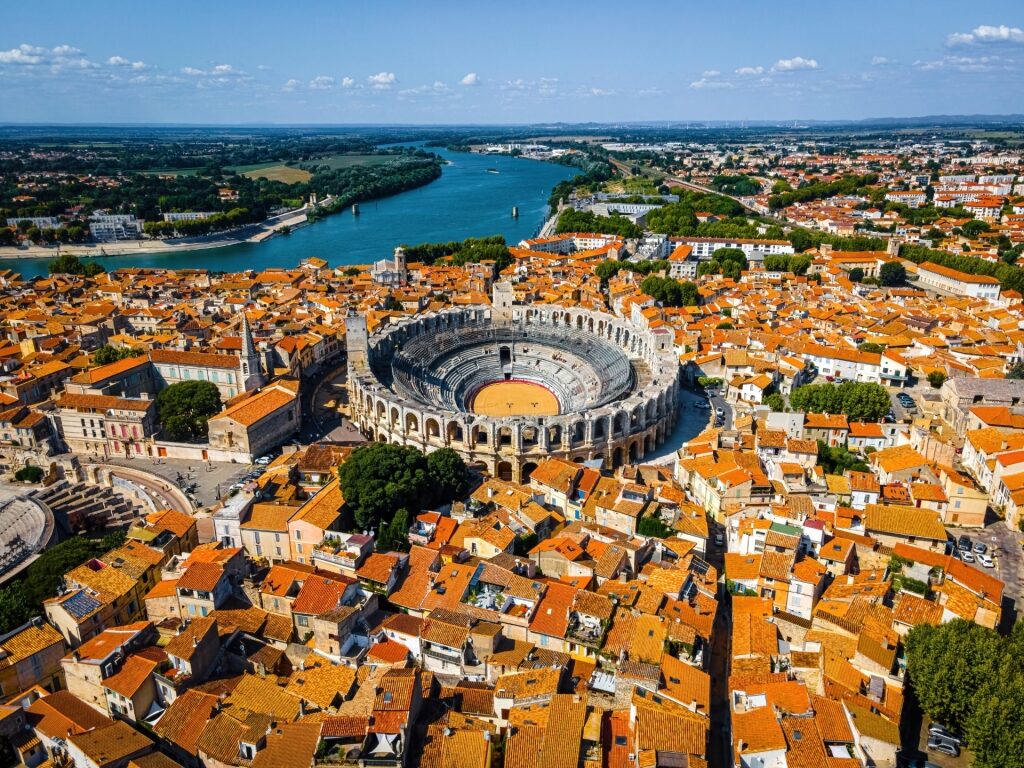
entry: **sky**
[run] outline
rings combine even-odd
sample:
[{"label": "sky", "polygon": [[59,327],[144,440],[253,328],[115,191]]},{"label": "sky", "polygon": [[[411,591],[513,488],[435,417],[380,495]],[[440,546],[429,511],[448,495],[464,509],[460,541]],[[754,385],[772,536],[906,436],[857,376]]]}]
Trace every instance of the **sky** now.
[{"label": "sky", "polygon": [[728,3],[686,0],[461,2],[451,0],[267,1],[20,0],[4,4],[0,38],[0,122],[96,123],[481,124],[733,120],[839,120],[943,114],[1024,114],[1024,3],[1019,0],[857,0],[734,0]]}]

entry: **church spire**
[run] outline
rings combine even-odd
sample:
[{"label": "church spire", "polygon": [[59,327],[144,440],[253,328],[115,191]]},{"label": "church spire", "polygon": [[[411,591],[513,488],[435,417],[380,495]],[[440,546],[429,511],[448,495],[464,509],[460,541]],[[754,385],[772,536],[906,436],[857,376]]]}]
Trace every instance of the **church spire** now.
[{"label": "church spire", "polygon": [[241,354],[243,358],[248,357],[254,357],[256,353],[251,331],[245,311],[241,311],[241,331],[242,345]]}]

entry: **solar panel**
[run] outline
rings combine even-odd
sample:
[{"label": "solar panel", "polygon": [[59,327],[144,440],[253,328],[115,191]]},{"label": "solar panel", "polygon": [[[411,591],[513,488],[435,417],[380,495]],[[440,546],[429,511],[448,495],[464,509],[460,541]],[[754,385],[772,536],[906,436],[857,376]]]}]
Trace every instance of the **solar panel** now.
[{"label": "solar panel", "polygon": [[89,594],[80,591],[64,601],[63,606],[68,613],[77,619],[80,619],[88,615],[100,607],[101,603]]},{"label": "solar panel", "polygon": [[690,570],[703,576],[707,574],[710,566],[706,561],[697,557],[693,557],[690,564]]}]

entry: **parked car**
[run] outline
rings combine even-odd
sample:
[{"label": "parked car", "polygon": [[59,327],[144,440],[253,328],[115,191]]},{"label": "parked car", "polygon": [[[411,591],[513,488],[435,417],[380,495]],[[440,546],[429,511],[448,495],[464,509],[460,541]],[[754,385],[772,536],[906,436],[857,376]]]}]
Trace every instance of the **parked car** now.
[{"label": "parked car", "polygon": [[987,545],[982,542],[976,542],[973,548],[973,552],[977,555],[985,554],[987,551]]},{"label": "parked car", "polygon": [[993,558],[988,554],[982,553],[977,556],[977,560],[979,564],[986,568],[994,568],[995,566]]},{"label": "parked car", "polygon": [[971,563],[975,562],[975,558],[970,550],[961,550],[961,560],[964,562]]},{"label": "parked car", "polygon": [[928,731],[930,736],[934,735],[943,737],[949,740],[955,741],[958,745],[962,743],[962,739],[944,726],[936,722],[929,723]]},{"label": "parked car", "polygon": [[960,747],[954,740],[938,735],[929,735],[927,746],[928,750],[934,751],[949,755],[954,757],[958,757],[960,753]]},{"label": "parked car", "polygon": [[724,536],[720,533],[716,533],[714,537],[714,541],[717,546],[723,546],[725,542]]},{"label": "parked car", "polygon": [[255,460],[255,464],[259,466],[265,466],[269,464],[274,458],[266,454],[266,456],[262,456]]},{"label": "parked car", "polygon": [[720,417],[724,417],[724,411],[722,407],[717,407],[716,410],[716,415]]},{"label": "parked car", "polygon": [[961,535],[958,540],[958,546],[960,550],[971,550],[972,544],[970,538],[965,535]]}]

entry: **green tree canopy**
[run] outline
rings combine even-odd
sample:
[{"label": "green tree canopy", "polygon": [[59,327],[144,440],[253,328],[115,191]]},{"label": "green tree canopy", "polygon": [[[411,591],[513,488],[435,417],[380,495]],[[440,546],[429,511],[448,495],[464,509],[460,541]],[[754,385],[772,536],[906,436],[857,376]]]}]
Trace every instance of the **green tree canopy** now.
[{"label": "green tree canopy", "polygon": [[937,389],[941,388],[948,376],[941,370],[934,370],[927,374],[927,379],[932,388]]},{"label": "green tree canopy", "polygon": [[878,421],[887,413],[891,406],[888,391],[882,385],[866,382],[844,382],[838,385],[830,383],[805,385],[794,390],[790,396],[790,405],[794,411],[839,414],[845,414],[851,421]]},{"label": "green tree canopy", "polygon": [[859,283],[863,280],[865,275],[863,268],[856,267],[851,269],[848,276],[851,281],[855,283]]},{"label": "green tree canopy", "polygon": [[[913,628],[905,640],[908,675],[924,713],[948,727],[975,737],[970,740],[975,749],[990,738],[991,715],[984,703],[981,710],[983,720],[973,720],[977,705],[984,702],[986,693],[991,693],[993,680],[1007,677],[1004,665],[1009,649],[1006,640],[993,631],[963,619],[957,619],[941,626],[919,625]],[[1020,669],[1021,659],[1016,658],[1017,675],[1021,674]]]},{"label": "green tree canopy", "polygon": [[104,365],[128,358],[142,356],[143,350],[127,346],[117,346],[105,345],[97,350],[93,355],[92,360],[95,365]]},{"label": "green tree canopy", "polygon": [[78,275],[88,277],[92,277],[105,271],[101,265],[94,261],[83,262],[76,255],[65,254],[51,261],[48,266],[50,274],[65,274]]},{"label": "green tree canopy", "polygon": [[221,411],[221,398],[219,390],[213,383],[204,381],[185,381],[170,385],[159,393],[156,402],[158,418],[167,439],[174,441],[185,441],[205,437],[208,433],[208,419]]},{"label": "green tree canopy", "polygon": [[640,286],[642,291],[656,299],[662,304],[669,307],[694,306],[699,303],[699,297],[697,286],[689,281],[681,282],[671,278],[651,275],[644,279]]},{"label": "green tree canopy", "polygon": [[436,503],[442,505],[464,496],[469,488],[469,479],[467,467],[459,454],[450,448],[443,448],[432,452],[427,455],[427,467],[432,486],[432,493]]},{"label": "green tree canopy", "polygon": [[894,261],[883,264],[879,271],[879,276],[880,284],[884,286],[899,286],[905,283],[906,277],[906,270],[902,263]]},{"label": "green tree canopy", "polygon": [[364,529],[374,528],[390,542],[400,539],[397,527],[386,534],[384,528],[392,523],[401,509],[413,515],[427,507],[446,504],[464,495],[468,489],[468,471],[458,454],[445,448],[426,456],[416,448],[382,443],[375,443],[357,449],[339,468],[338,472],[342,493],[358,527]]}]

